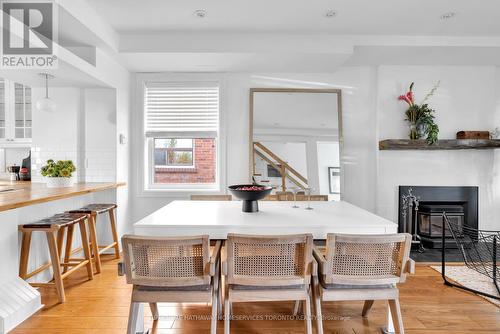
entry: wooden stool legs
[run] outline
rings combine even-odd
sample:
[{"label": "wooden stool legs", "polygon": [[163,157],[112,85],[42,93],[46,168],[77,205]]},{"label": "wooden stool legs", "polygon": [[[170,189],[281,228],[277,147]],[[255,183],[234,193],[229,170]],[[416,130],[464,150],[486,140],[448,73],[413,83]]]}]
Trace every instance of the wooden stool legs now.
[{"label": "wooden stool legs", "polygon": [[115,209],[109,210],[109,215],[111,228],[114,246],[115,254],[116,259],[120,259],[119,239],[116,227],[115,210],[113,210]]},{"label": "wooden stool legs", "polygon": [[[79,222],[66,226],[61,227],[33,228],[21,228],[22,237],[19,272],[19,276],[23,279],[27,279],[34,276],[51,267],[53,271],[53,278],[51,282],[47,283],[29,283],[33,286],[38,287],[55,285],[58,296],[59,302],[65,302],[65,295],[63,279],[81,267],[86,266],[88,279],[93,280],[93,270],[86,226],[86,220],[80,220]],[[43,265],[28,274],[28,267],[31,239],[33,231],[41,232],[45,233],[49,250],[50,262]],[[82,242],[82,248],[84,255],[83,259],[71,259],[74,225],[79,224]],[[65,231],[66,233],[66,244],[63,263],[61,260]]]},{"label": "wooden stool legs", "polygon": [[92,213],[90,216],[89,221],[89,226],[90,238],[92,249],[92,254],[94,258],[95,267],[96,269],[96,273],[100,273],[101,271],[101,264],[99,247],[97,239],[96,226],[96,220],[97,214]]},{"label": "wooden stool legs", "polygon": [[[74,226],[72,225],[67,228],[66,240],[65,253],[63,269],[63,273],[64,273],[68,270],[68,266],[67,264],[69,261],[71,255],[72,249],[72,242],[73,238]],[[85,224],[80,224],[80,230],[84,230],[83,232],[86,236],[86,228]],[[85,248],[82,244],[82,246],[85,252]],[[83,235],[82,233],[82,237],[83,239]],[[84,239],[87,240],[89,239]]]},{"label": "wooden stool legs", "polygon": [[21,246],[20,261],[19,276],[23,279],[27,277],[27,273],[30,248],[32,231],[26,231],[22,233],[22,241]]},{"label": "wooden stool legs", "polygon": [[115,209],[111,209],[108,211],[113,241],[112,243],[106,246],[99,246],[97,236],[97,218],[98,214],[95,212],[90,213],[89,227],[91,248],[95,263],[96,273],[101,273],[101,254],[108,249],[114,248],[115,258],[119,260],[120,256],[119,239],[116,226]]},{"label": "wooden stool legs", "polygon": [[54,281],[59,298],[60,303],[65,303],[65,297],[64,286],[62,280],[61,271],[61,267],[59,254],[57,246],[56,238],[53,231],[46,231],[46,234],[49,250],[53,271]]}]

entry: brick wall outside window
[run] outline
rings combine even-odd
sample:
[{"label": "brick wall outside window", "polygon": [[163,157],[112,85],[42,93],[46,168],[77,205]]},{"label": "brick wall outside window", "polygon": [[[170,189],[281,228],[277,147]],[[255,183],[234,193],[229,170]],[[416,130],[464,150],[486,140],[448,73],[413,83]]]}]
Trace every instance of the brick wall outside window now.
[{"label": "brick wall outside window", "polygon": [[215,183],[216,173],[216,144],[214,139],[194,139],[194,168],[179,168],[155,167],[155,175],[154,177],[155,183],[168,184],[190,184],[188,183],[208,184]]}]

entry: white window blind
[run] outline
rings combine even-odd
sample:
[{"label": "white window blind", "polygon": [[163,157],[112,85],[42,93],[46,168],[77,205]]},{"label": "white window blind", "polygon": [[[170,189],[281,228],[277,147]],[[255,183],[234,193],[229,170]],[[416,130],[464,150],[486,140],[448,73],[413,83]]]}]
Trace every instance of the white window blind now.
[{"label": "white window blind", "polygon": [[145,131],[147,137],[204,138],[216,138],[219,126],[219,85],[215,82],[180,82],[176,83],[168,82],[150,82],[145,84]]}]

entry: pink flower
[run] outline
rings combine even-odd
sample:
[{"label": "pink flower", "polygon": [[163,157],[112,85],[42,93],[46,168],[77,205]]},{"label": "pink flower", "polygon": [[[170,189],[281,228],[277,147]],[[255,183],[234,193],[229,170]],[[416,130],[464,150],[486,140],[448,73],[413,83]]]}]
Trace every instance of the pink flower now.
[{"label": "pink flower", "polygon": [[411,103],[413,104],[414,102],[414,96],[412,91],[409,91],[406,95],[406,96]]},{"label": "pink flower", "polygon": [[407,95],[401,95],[397,98],[399,99],[397,100],[404,101],[410,105],[412,104],[411,100],[409,99]]}]

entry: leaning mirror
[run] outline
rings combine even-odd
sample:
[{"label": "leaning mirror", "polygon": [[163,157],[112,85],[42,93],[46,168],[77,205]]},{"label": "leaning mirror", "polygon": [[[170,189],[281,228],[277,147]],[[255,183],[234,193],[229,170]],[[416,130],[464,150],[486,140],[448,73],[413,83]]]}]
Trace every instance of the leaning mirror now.
[{"label": "leaning mirror", "polygon": [[341,91],[336,89],[279,89],[253,88],[250,92],[250,176],[258,183],[271,185],[275,187],[274,194],[283,195],[288,198],[294,194],[313,194],[324,200],[340,200],[342,188],[340,161],[342,124],[341,109]]}]

